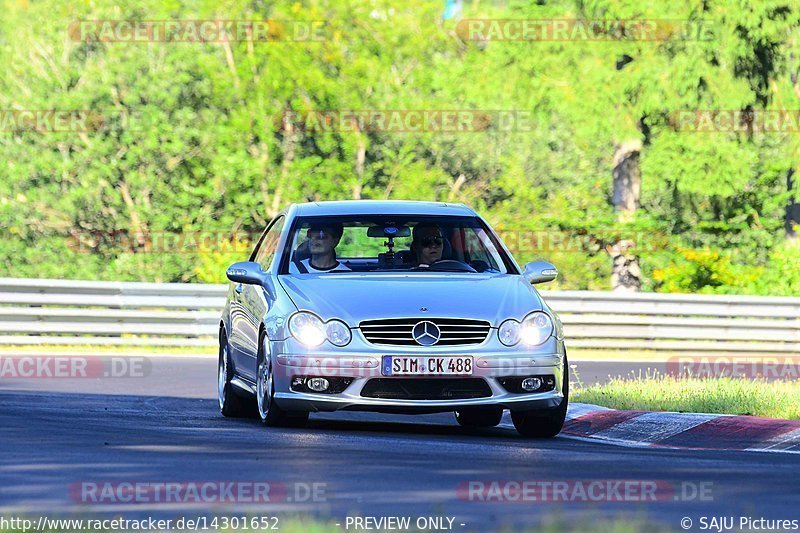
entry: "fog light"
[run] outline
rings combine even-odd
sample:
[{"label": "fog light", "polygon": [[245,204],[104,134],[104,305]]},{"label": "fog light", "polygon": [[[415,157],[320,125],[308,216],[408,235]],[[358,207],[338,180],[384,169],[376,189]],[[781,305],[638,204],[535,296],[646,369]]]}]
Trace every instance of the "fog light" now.
[{"label": "fog light", "polygon": [[318,392],[323,392],[329,388],[329,383],[327,379],[319,377],[315,377],[313,378],[309,378],[306,382],[306,386],[311,390]]},{"label": "fog light", "polygon": [[538,375],[536,376],[510,376],[498,378],[498,382],[509,392],[515,394],[529,394],[533,393],[537,394],[555,390],[556,383],[556,379],[554,375]]},{"label": "fog light", "polygon": [[523,380],[521,384],[522,389],[526,391],[533,391],[537,390],[541,388],[542,382],[540,378],[536,377],[531,377]]}]

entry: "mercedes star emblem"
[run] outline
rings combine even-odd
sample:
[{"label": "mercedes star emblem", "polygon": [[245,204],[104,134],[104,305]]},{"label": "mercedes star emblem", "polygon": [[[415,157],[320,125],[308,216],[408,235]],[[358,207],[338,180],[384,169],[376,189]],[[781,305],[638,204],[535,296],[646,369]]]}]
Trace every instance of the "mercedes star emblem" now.
[{"label": "mercedes star emblem", "polygon": [[434,323],[430,321],[420,321],[412,328],[412,337],[417,343],[423,346],[430,346],[436,344],[440,339],[440,335],[441,335],[439,327]]}]

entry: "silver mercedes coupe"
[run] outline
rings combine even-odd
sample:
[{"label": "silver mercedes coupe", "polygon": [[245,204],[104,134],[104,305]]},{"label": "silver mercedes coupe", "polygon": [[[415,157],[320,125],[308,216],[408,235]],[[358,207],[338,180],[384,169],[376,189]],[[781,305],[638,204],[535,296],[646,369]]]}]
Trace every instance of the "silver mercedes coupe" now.
[{"label": "silver mercedes coupe", "polygon": [[233,417],[256,413],[267,426],[297,426],[306,423],[311,411],[360,410],[402,414],[452,412],[461,426],[488,427],[498,425],[506,408],[518,432],[525,437],[553,437],[562,430],[569,396],[568,364],[561,322],[532,285],[556,279],[557,271],[549,262],[532,262],[521,269],[492,228],[475,211],[461,204],[401,201],[339,201],[290,205],[269,223],[248,260],[228,267],[229,291],[219,326],[218,397],[222,415]]}]

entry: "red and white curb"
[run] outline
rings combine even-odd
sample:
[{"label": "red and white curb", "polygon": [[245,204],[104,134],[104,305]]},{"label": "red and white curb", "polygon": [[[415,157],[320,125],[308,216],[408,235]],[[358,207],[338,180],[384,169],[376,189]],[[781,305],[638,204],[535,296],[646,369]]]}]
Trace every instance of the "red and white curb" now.
[{"label": "red and white curb", "polygon": [[571,403],[565,424],[560,436],[575,439],[631,447],[656,447],[678,449],[772,452],[800,454],[800,421],[731,415],[616,410],[589,404]]}]

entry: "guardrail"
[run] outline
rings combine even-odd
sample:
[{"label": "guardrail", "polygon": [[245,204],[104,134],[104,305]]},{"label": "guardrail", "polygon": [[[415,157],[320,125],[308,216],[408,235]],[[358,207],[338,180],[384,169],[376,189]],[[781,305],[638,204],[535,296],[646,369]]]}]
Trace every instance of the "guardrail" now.
[{"label": "guardrail", "polygon": [[800,298],[646,293],[624,293],[577,291],[542,291],[543,296],[562,319],[569,346],[574,347],[598,349],[642,350],[700,352],[800,355]]},{"label": "guardrail", "polygon": [[[0,345],[51,344],[186,346],[213,347],[216,343],[218,323],[226,292],[226,285],[141,283],[0,278]],[[593,349],[778,354],[800,354],[800,298],[571,291],[542,291],[543,296],[563,320],[569,347]]]},{"label": "guardrail", "polygon": [[219,319],[225,302],[226,286],[222,285],[82,281],[35,279],[0,278],[0,345],[77,344],[102,345],[201,346],[212,346],[216,343]]}]

